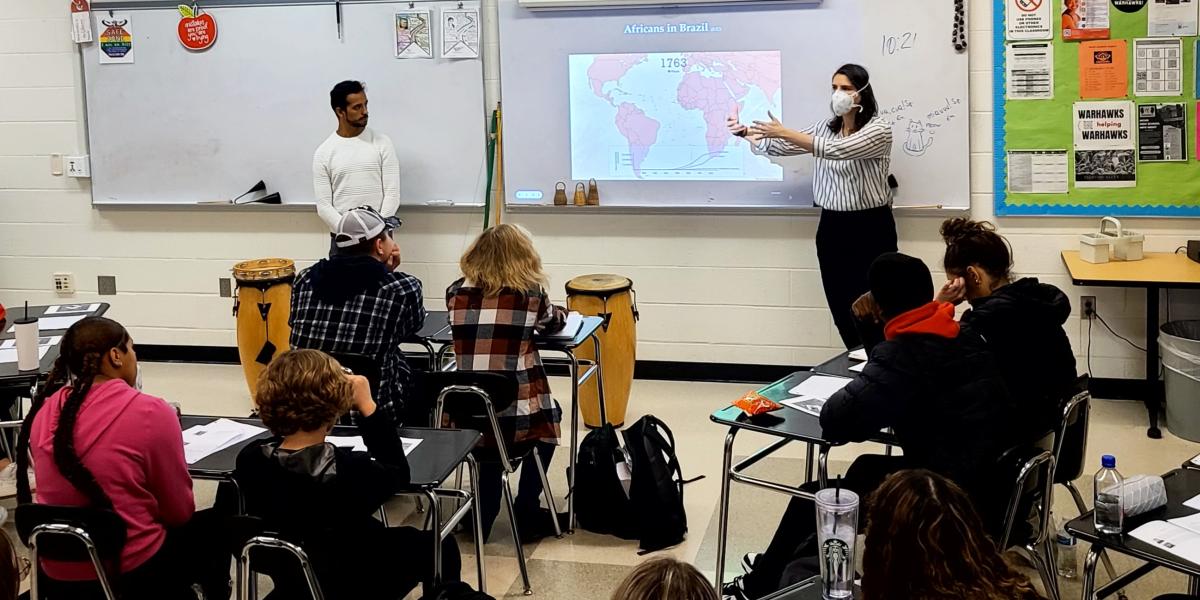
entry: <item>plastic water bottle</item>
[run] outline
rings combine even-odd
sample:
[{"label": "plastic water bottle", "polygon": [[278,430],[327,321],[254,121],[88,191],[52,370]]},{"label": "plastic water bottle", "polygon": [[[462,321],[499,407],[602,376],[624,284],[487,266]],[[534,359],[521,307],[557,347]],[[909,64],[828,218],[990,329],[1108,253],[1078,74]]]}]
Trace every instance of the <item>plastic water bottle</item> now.
[{"label": "plastic water bottle", "polygon": [[1065,521],[1063,527],[1056,533],[1057,571],[1059,576],[1068,579],[1074,579],[1077,575],[1077,568],[1078,566],[1076,545],[1078,541],[1065,529]]},{"label": "plastic water bottle", "polygon": [[1121,488],[1123,481],[1121,474],[1116,470],[1116,458],[1111,455],[1103,455],[1102,460],[1102,467],[1096,474],[1094,478],[1094,522],[1096,530],[1102,534],[1120,534],[1123,530],[1123,518],[1124,514]]}]

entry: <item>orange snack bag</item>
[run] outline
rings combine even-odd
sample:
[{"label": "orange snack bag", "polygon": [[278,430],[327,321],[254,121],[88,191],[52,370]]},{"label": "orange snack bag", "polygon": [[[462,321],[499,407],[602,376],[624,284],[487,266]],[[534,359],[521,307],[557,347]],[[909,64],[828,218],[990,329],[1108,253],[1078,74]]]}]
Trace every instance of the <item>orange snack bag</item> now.
[{"label": "orange snack bag", "polygon": [[754,416],[782,408],[781,405],[759,394],[755,391],[750,391],[735,401],[733,405],[739,408],[746,414],[750,416]]}]

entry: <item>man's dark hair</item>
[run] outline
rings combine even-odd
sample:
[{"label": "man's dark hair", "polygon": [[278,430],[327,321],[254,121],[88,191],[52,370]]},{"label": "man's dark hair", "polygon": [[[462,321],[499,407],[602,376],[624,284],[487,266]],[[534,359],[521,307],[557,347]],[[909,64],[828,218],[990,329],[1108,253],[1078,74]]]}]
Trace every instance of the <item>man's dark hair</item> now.
[{"label": "man's dark hair", "polygon": [[347,96],[352,94],[365,92],[365,86],[361,81],[347,80],[335,85],[330,92],[330,100],[331,106],[335,112],[339,109],[345,110],[348,106]]},{"label": "man's dark hair", "polygon": [[923,261],[911,256],[893,252],[882,254],[873,261],[868,274],[870,291],[876,303],[886,319],[890,320],[904,313],[928,304],[933,298],[933,283],[931,273]]}]

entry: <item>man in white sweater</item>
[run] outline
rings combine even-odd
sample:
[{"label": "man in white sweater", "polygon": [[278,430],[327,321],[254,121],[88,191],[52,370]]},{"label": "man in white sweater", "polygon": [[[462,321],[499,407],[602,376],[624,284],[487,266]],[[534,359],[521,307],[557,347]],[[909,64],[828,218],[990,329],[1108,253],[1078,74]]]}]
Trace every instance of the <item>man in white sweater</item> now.
[{"label": "man in white sweater", "polygon": [[[393,217],[399,208],[399,166],[394,147],[389,137],[368,128],[368,104],[364,85],[357,81],[342,81],[330,91],[331,106],[338,120],[338,128],[316,150],[313,161],[313,178],[318,214],[334,232],[343,214],[356,207],[370,206],[387,218]],[[336,247],[331,243],[330,255],[336,254]]]}]

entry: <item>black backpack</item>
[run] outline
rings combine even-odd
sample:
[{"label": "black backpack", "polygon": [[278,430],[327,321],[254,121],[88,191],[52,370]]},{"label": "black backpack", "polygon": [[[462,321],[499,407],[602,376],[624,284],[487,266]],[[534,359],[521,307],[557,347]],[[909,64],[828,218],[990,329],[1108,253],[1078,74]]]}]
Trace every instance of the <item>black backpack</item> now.
[{"label": "black backpack", "polygon": [[681,543],[686,537],[687,521],[683,500],[683,485],[703,478],[703,476],[690,480],[684,480],[676,453],[673,434],[664,422],[651,415],[647,415],[623,432],[631,462],[632,476],[630,499],[632,503],[632,516],[640,542],[641,553],[653,552]]},{"label": "black backpack", "polygon": [[576,464],[577,468],[574,493],[576,517],[581,528],[597,533],[609,534],[626,539],[638,539],[636,524],[630,517],[632,507],[619,478],[616,465],[625,459],[616,433],[612,425],[607,424],[588,432],[580,445]]}]

